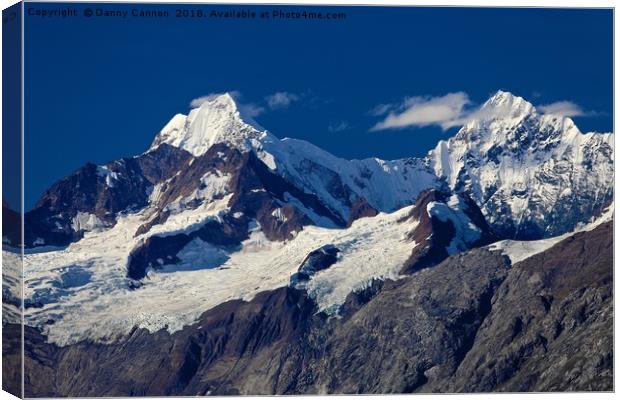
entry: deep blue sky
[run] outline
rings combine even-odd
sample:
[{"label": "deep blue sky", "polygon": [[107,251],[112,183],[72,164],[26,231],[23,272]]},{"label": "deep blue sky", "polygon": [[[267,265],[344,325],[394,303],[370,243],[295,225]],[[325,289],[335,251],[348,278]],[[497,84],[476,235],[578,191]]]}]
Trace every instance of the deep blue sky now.
[{"label": "deep blue sky", "polygon": [[[86,162],[100,163],[145,151],[155,135],[174,113],[187,112],[189,101],[212,92],[239,90],[245,101],[264,104],[264,97],[279,90],[305,95],[286,109],[268,111],[255,119],[277,136],[304,138],[337,155],[348,158],[375,156],[389,158],[424,155],[440,139],[455,133],[434,127],[374,132],[368,130],[380,119],[368,114],[378,104],[399,101],[406,96],[439,96],[463,90],[478,104],[498,89],[508,90],[540,105],[568,99],[597,115],[574,118],[582,130],[612,131],[612,10],[413,8],[330,8],[348,13],[345,21],[180,19],[88,18],[81,15],[85,6],[69,5],[79,10],[79,16],[67,19],[26,17],[26,88],[26,209],[30,208],[45,189]],[[328,126],[345,121],[353,128],[339,132],[329,132]],[[204,6],[148,6],[152,9],[201,8],[207,11],[216,7]],[[59,8],[60,4],[29,3],[26,8]],[[87,7],[111,9],[130,9],[135,7],[98,4]],[[327,11],[324,6],[312,11]]]},{"label": "deep blue sky", "polygon": [[7,202],[9,207],[16,211],[21,211],[21,114],[20,110],[21,100],[21,20],[18,16],[20,11],[20,5],[14,5],[2,11],[3,21],[2,28],[3,32],[2,43],[3,56],[2,61],[2,94],[3,98],[2,107],[3,116],[2,121],[2,137],[3,155],[2,160],[3,196],[2,200]]}]

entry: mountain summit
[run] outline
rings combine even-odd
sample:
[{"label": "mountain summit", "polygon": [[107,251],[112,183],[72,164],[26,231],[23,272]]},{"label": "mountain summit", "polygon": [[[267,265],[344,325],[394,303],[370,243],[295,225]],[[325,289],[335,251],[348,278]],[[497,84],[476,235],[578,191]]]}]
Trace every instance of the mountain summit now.
[{"label": "mountain summit", "polygon": [[573,229],[576,224],[601,213],[604,207],[611,202],[613,195],[613,167],[614,135],[610,133],[582,133],[570,118],[558,115],[542,114],[522,98],[500,90],[481,106],[470,121],[459,130],[453,138],[440,142],[427,156],[436,174],[444,179],[453,190],[469,192],[500,236],[530,239],[558,235]]},{"label": "mountain summit", "polygon": [[243,114],[232,95],[227,93],[207,98],[198,108],[191,110],[188,115],[178,114],[171,119],[155,138],[150,149],[154,149],[163,143],[184,149],[195,156],[201,156],[213,145],[219,143],[225,143],[241,148],[249,148],[249,141],[259,139],[269,135],[252,118]]},{"label": "mountain summit", "polygon": [[480,113],[479,118],[483,119],[500,118],[516,118],[523,117],[531,113],[535,110],[532,104],[528,102],[524,99],[509,92],[499,90],[484,103],[480,108]]}]

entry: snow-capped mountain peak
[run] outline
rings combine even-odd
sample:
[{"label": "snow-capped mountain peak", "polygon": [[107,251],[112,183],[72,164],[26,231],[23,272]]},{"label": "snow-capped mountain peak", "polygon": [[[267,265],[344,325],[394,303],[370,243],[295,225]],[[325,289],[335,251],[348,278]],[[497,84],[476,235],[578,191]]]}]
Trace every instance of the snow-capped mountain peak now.
[{"label": "snow-capped mountain peak", "polygon": [[440,141],[435,149],[430,152],[428,158],[437,175],[443,177],[452,189],[469,193],[481,207],[484,214],[503,236],[529,239],[560,234],[568,231],[586,215],[595,215],[610,202],[613,191],[613,134],[593,133],[583,134],[570,118],[558,115],[539,113],[527,100],[507,92],[499,91],[474,112],[471,120],[460,129],[455,136],[446,141]]},{"label": "snow-capped mountain peak", "polygon": [[499,90],[482,105],[481,110],[488,110],[502,111],[503,113],[496,114],[496,116],[511,117],[523,116],[535,112],[534,106],[523,98],[506,91]]},{"label": "snow-capped mountain peak", "polygon": [[198,107],[191,110],[188,115],[178,114],[171,119],[156,137],[149,151],[164,143],[184,149],[196,156],[202,155],[212,146],[217,143],[226,143],[238,148],[248,149],[248,141],[252,139],[259,139],[269,134],[250,117],[244,114],[231,94],[226,93],[208,98]]},{"label": "snow-capped mountain peak", "polygon": [[470,114],[461,131],[483,130],[487,130],[492,133],[512,127],[516,126],[526,119],[539,116],[534,106],[523,98],[515,95],[511,93],[499,90],[476,110]]},{"label": "snow-capped mountain peak", "polygon": [[381,211],[392,211],[412,203],[420,191],[438,186],[437,178],[423,161],[414,159],[387,161],[377,159],[347,160],[339,158],[305,141],[292,139],[280,139],[262,128],[244,113],[244,106],[236,102],[234,96],[227,93],[209,98],[197,108],[190,111],[189,115],[176,114],[156,137],[148,153],[165,143],[174,147],[184,149],[196,157],[206,155],[209,149],[220,144],[244,153],[251,152],[274,173],[295,184],[303,192],[316,195],[324,205],[341,218],[340,223],[346,224],[352,214]]}]

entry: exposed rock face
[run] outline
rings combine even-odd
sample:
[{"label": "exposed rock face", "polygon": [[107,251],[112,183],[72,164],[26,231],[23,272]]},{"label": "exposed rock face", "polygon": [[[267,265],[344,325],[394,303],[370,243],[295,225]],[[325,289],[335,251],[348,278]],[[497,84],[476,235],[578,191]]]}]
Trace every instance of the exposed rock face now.
[{"label": "exposed rock face", "polygon": [[[22,356],[23,341],[22,343],[22,325],[15,323],[6,323],[3,319],[2,332],[2,390],[6,391],[16,396],[22,395],[22,363],[24,359]],[[33,334],[44,341],[45,338],[35,331]],[[35,392],[43,392],[41,389],[37,388]],[[42,361],[37,360],[36,364]],[[48,374],[51,375],[51,370]]]},{"label": "exposed rock face", "polygon": [[366,199],[361,197],[354,201],[351,206],[348,223],[347,222],[347,226],[349,226],[356,220],[360,218],[376,216],[378,213],[378,211],[370,205]]},{"label": "exposed rock face", "polygon": [[[437,264],[455,252],[482,246],[493,242],[495,238],[479,208],[466,194],[453,195],[435,190],[429,190],[421,193],[409,217],[419,222],[416,228],[408,234],[410,238],[421,245],[415,247],[409,259],[405,264],[402,273],[411,273]],[[463,232],[462,226],[467,226],[471,232]]]},{"label": "exposed rock face", "polygon": [[613,390],[613,222],[608,222],[589,232],[577,233],[548,250],[516,264],[494,297],[492,310],[477,334],[475,344],[463,361],[451,382],[437,386],[436,390],[509,391],[552,391]]},{"label": "exposed rock face", "polygon": [[297,273],[293,274],[290,279],[290,285],[294,287],[298,287],[300,283],[308,281],[311,276],[320,271],[330,267],[332,265],[337,261],[337,256],[340,251],[337,247],[328,244],[323,246],[320,248],[309,253],[302,262]]},{"label": "exposed rock face", "polygon": [[[293,198],[292,205],[299,204],[308,210],[311,210],[320,217],[325,217],[334,227],[344,227],[347,222],[321,202],[315,194],[304,192],[291,183],[280,176],[275,174],[262,162],[252,153],[247,153],[247,167],[242,170],[240,175],[236,180],[235,196],[230,200],[236,203],[232,208],[234,210],[239,209],[246,214],[251,213],[256,208],[246,202],[242,197],[253,191],[264,191],[275,199],[277,204],[283,204],[290,203]],[[261,213],[254,211],[258,217],[258,221],[261,222]],[[307,221],[312,221],[311,217],[306,214]],[[316,221],[312,222],[317,225],[321,225],[321,222]],[[277,232],[271,232],[267,230],[266,235]],[[273,209],[269,209],[268,212],[273,213]]]},{"label": "exposed rock face", "polygon": [[185,151],[168,145],[163,145],[153,151],[134,158],[128,158],[111,162],[102,166],[87,164],[68,177],[61,180],[44,193],[33,209],[25,214],[25,243],[27,247],[45,244],[59,246],[66,245],[81,238],[85,232],[92,229],[109,227],[115,224],[118,213],[143,208],[148,202],[149,192],[156,184],[169,178],[185,165],[192,156]]},{"label": "exposed rock face", "polygon": [[48,395],[75,396],[336,393],[370,393],[516,391],[612,390],[612,367],[612,223],[604,223],[592,231],[575,234],[543,252],[510,267],[507,256],[481,248],[451,256],[438,265],[397,281],[386,281],[364,294],[354,293],[349,296],[347,311],[341,318],[327,318],[303,292],[289,287],[262,293],[249,302],[231,300],[204,313],[199,322],[174,334],[136,330],[127,338],[113,344],[80,343],[60,348],[45,343],[36,331],[28,329],[27,379],[46,383],[28,386],[27,396]]}]

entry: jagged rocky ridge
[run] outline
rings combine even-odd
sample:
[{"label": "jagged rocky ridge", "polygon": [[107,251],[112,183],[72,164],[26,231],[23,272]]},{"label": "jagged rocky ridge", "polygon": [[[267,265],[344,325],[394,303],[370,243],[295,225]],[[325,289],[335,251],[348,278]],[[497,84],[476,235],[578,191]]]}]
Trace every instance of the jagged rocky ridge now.
[{"label": "jagged rocky ridge", "polygon": [[[52,187],[26,217],[26,259],[26,319],[34,348],[33,371],[47,350],[52,370],[63,363],[58,354],[92,348],[107,352],[135,337],[137,353],[160,338],[182,337],[204,319],[204,311],[245,309],[251,319],[226,332],[226,340],[263,342],[237,330],[267,329],[268,340],[281,340],[280,331],[309,325],[317,340],[356,315],[365,315],[379,326],[386,311],[369,306],[385,291],[407,286],[408,278],[430,276],[442,285],[445,277],[434,272],[444,261],[464,258],[463,265],[483,260],[497,270],[467,312],[455,326],[449,321],[460,301],[457,295],[442,308],[436,304],[442,335],[454,339],[453,348],[432,349],[439,345],[423,341],[421,352],[443,351],[444,362],[455,366],[464,361],[473,337],[488,314],[488,297],[504,279],[510,261],[491,248],[468,252],[505,238],[544,238],[577,230],[600,215],[611,202],[613,191],[613,134],[581,134],[569,119],[538,114],[527,101],[500,91],[481,107],[478,117],[422,159],[343,161],[301,140],[278,139],[241,114],[228,94],[209,101],[186,116],[176,115],[159,134],[146,154],[100,166],[88,165]],[[364,392],[431,390],[478,390],[448,385],[458,377],[454,368],[433,386],[434,368],[405,363],[404,370],[387,371],[379,383],[364,375],[346,377],[334,369],[322,378],[318,367],[306,378],[322,384],[289,382],[285,388],[254,371],[240,378],[244,387],[221,382],[190,386],[206,347],[193,343],[189,361],[169,366],[177,383],[163,383],[158,388],[137,384],[128,392],[113,386],[110,393],[129,394]],[[68,385],[64,377],[47,375],[57,393],[81,393],[79,378],[91,379],[87,370]],[[271,302],[263,312],[265,298],[293,308],[295,315],[284,321],[273,315]],[[502,390],[501,378],[484,377],[479,390]],[[325,352],[317,343],[290,342],[287,354],[293,354],[295,345]],[[151,371],[135,369],[127,362],[128,373],[152,379]],[[472,282],[477,271],[460,276],[465,287],[479,284]],[[385,354],[371,354],[361,347],[350,352],[385,360]],[[209,377],[224,367],[208,365],[199,373]],[[3,233],[5,245],[12,245],[15,233]],[[556,381],[557,387],[569,388],[576,383]],[[596,371],[608,371],[609,365],[603,360]],[[260,328],[264,317],[276,324]],[[533,390],[529,383],[519,383],[521,390]],[[42,245],[64,246],[50,250]],[[216,318],[215,330],[223,321]],[[344,341],[329,346],[343,347]],[[598,329],[607,329],[605,320]]]}]

